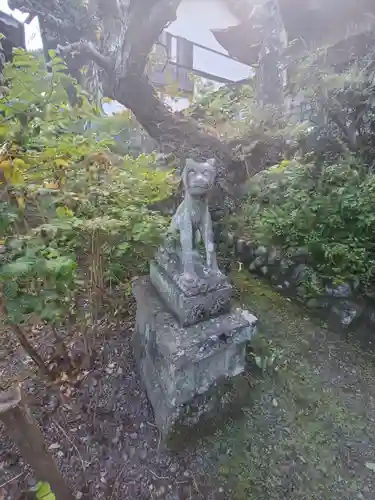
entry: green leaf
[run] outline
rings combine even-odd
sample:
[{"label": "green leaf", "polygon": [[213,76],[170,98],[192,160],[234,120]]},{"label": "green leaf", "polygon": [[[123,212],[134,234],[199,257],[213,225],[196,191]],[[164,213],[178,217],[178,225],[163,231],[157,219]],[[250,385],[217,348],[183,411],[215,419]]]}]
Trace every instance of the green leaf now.
[{"label": "green leaf", "polygon": [[64,218],[69,218],[73,217],[73,212],[67,207],[63,207],[61,206],[56,209],[56,213],[57,217],[61,219]]},{"label": "green leaf", "polygon": [[36,496],[37,500],[56,500],[55,496],[52,492],[49,483],[45,482],[38,482],[36,486]]},{"label": "green leaf", "polygon": [[16,261],[3,266],[0,273],[3,278],[14,278],[26,275],[32,270],[35,263],[35,261],[31,260],[27,260],[27,258],[23,258]]}]

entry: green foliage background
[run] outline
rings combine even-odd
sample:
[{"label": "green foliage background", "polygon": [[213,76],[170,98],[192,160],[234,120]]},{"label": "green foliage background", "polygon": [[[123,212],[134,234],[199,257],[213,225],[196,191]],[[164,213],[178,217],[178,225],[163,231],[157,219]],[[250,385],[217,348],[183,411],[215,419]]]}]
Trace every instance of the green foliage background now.
[{"label": "green foliage background", "polygon": [[[1,242],[0,277],[2,283],[1,306],[8,323],[26,326],[40,322],[48,322],[52,327],[62,326],[68,321],[78,321],[83,309],[78,306],[83,296],[89,303],[89,312],[84,314],[85,321],[92,325],[97,319],[106,297],[116,291],[121,293],[124,299],[130,290],[130,281],[132,277],[146,270],[147,263],[159,242],[168,221],[158,213],[149,210],[148,206],[161,200],[171,194],[170,173],[155,169],[155,155],[126,156],[116,156],[110,151],[117,128],[113,126],[113,119],[103,117],[91,103],[87,95],[67,74],[65,64],[53,52],[49,73],[43,61],[17,49],[12,63],[6,66],[0,104],[1,121],[0,126],[0,238]],[[75,95],[75,104],[68,98],[73,88]]]},{"label": "green foliage background", "polygon": [[[259,243],[281,247],[288,254],[302,247],[308,250],[309,261],[323,280],[340,282],[346,280],[360,282],[362,291],[369,292],[375,283],[375,221],[374,200],[375,178],[373,167],[375,155],[374,88],[374,52],[369,47],[369,51],[363,58],[352,60],[344,67],[338,68],[330,65],[326,50],[322,49],[306,56],[293,70],[286,93],[290,96],[303,95],[302,102],[297,106],[290,106],[282,115],[272,114],[272,120],[266,119],[268,112],[262,112],[268,126],[263,132],[276,138],[280,135],[293,146],[294,152],[292,156],[249,180],[249,191],[239,211],[232,216],[229,223],[239,234]],[[262,120],[255,119],[256,124],[260,125]]]},{"label": "green foliage background", "polygon": [[263,244],[280,246],[286,252],[302,248],[307,249],[312,262],[323,278],[339,280],[359,279],[365,288],[375,281],[375,214],[374,209],[375,175],[364,166],[356,164],[354,160],[337,164],[318,167],[314,164],[303,164],[293,161],[267,171],[258,176],[250,185],[249,197],[243,202],[241,213],[233,217],[231,222],[240,234],[247,234],[249,238]]}]

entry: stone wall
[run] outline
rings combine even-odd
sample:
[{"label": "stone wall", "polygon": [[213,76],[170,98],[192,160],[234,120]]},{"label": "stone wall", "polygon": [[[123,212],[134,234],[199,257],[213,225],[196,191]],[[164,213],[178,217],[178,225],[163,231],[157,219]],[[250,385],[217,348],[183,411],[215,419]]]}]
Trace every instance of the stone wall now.
[{"label": "stone wall", "polygon": [[360,289],[360,282],[354,278],[351,282],[340,283],[324,282],[318,275],[309,262],[309,254],[303,247],[287,254],[276,247],[266,247],[238,237],[224,229],[218,230],[217,240],[222,254],[232,260],[234,259],[243,265],[243,269],[268,279],[276,289],[303,304],[314,313],[318,313],[320,317],[324,317],[330,325],[369,331],[374,331],[375,325],[375,291],[363,293]]}]

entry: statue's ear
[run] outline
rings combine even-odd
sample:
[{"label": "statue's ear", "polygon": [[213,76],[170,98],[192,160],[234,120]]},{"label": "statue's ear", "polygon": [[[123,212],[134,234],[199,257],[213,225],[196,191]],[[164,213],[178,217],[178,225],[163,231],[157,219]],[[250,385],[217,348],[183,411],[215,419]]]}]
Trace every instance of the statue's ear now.
[{"label": "statue's ear", "polygon": [[186,162],[182,171],[181,176],[182,183],[186,188],[187,184],[187,167]]}]

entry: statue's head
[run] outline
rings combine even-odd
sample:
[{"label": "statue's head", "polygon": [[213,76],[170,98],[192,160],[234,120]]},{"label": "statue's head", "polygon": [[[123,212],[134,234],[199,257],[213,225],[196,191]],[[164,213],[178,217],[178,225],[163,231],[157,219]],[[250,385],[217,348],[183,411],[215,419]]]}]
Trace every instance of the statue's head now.
[{"label": "statue's head", "polygon": [[213,158],[202,163],[187,158],[183,173],[183,181],[185,189],[193,196],[199,196],[208,193],[214,184],[216,176],[216,162]]}]

